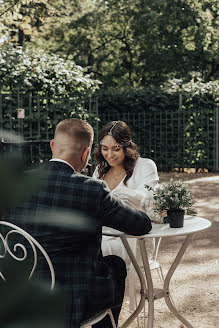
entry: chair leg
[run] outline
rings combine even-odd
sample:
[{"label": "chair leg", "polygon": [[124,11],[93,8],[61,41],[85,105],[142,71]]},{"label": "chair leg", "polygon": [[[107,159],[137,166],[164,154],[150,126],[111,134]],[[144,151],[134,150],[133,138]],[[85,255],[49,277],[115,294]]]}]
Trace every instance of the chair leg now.
[{"label": "chair leg", "polygon": [[162,282],[163,285],[164,281],[164,277],[161,265],[157,268],[157,270],[158,274],[161,282]]},{"label": "chair leg", "polygon": [[110,317],[112,324],[113,328],[117,328],[113,315],[111,309],[109,309],[108,313]]}]

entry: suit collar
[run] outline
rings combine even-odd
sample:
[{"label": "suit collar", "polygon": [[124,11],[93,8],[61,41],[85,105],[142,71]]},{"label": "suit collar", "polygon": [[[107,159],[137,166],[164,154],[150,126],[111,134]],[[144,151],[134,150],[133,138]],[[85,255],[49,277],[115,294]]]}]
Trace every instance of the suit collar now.
[{"label": "suit collar", "polygon": [[46,166],[51,169],[56,171],[59,170],[63,171],[64,170],[65,172],[69,172],[69,174],[72,174],[77,173],[73,168],[73,167],[66,162],[65,161],[53,160],[46,163],[48,164]]},{"label": "suit collar", "polygon": [[73,166],[66,161],[58,158],[54,158],[49,160],[51,162],[59,162],[67,164],[70,168],[71,167],[74,172],[76,172]]}]

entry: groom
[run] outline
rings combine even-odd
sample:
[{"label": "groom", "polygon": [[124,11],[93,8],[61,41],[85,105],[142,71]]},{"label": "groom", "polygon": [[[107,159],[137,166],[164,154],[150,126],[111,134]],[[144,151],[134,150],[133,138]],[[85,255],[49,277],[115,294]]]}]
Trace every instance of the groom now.
[{"label": "groom", "polygon": [[[83,320],[104,309],[111,308],[117,324],[124,295],[126,271],[125,264],[122,259],[116,256],[102,257],[101,246],[102,226],[107,226],[134,235],[142,235],[148,233],[151,229],[151,222],[146,214],[131,208],[112,196],[103,181],[94,179],[80,174],[81,170],[86,166],[89,158],[93,140],[93,128],[83,120],[70,118],[62,121],[57,125],[54,138],[51,142],[52,158],[45,166],[46,174],[42,179],[40,190],[12,211],[11,221],[16,223],[38,240],[48,253],[54,266],[57,286],[61,286],[67,295],[65,307],[65,316],[66,328],[79,328]],[[46,216],[42,216],[43,210],[60,213],[60,223],[66,211],[74,217],[75,211],[89,215],[92,226],[92,233],[88,233],[78,230],[73,230],[52,226],[47,224]],[[22,220],[25,214],[34,217],[37,213],[41,213],[41,224],[36,224]],[[112,327],[108,316],[93,327]],[[42,278],[45,270],[42,263]]]}]

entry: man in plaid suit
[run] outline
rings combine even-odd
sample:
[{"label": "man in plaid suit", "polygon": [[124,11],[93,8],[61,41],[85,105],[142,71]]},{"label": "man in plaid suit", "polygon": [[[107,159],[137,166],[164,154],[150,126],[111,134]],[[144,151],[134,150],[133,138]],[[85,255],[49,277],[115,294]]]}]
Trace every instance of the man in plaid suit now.
[{"label": "man in plaid suit", "polygon": [[[77,119],[67,119],[62,121],[57,125],[54,138],[51,142],[52,158],[45,166],[46,174],[42,176],[42,182],[39,190],[27,200],[12,210],[11,219],[37,239],[46,250],[54,266],[56,278],[56,286],[61,286],[66,293],[65,316],[66,328],[79,328],[82,321],[98,311],[108,308],[112,308],[114,316],[117,323],[124,295],[126,271],[125,264],[122,259],[116,256],[102,257],[101,247],[102,226],[108,226],[133,235],[140,235],[148,233],[151,229],[151,222],[146,214],[131,208],[112,196],[103,181],[90,178],[79,173],[87,164],[93,142],[93,129],[87,122]],[[44,213],[50,211],[59,218],[60,222],[64,221],[65,215],[72,215],[72,221],[77,215],[79,220],[83,219],[81,213],[89,214],[89,222],[90,230],[72,230],[68,227],[53,226],[48,224],[48,216]],[[109,319],[105,318],[94,327],[112,327]],[[40,276],[44,278],[49,268],[44,268],[44,264],[40,260],[41,270]],[[32,219],[36,213],[39,217],[40,212],[41,224],[35,224]],[[21,221],[25,217],[30,217],[31,212],[31,222]]]}]

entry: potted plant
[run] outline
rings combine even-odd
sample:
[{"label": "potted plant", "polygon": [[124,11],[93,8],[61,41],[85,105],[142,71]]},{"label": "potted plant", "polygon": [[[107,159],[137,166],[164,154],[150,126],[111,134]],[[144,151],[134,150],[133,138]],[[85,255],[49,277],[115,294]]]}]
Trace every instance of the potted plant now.
[{"label": "potted plant", "polygon": [[[187,186],[180,180],[175,180],[171,179],[169,182],[165,182],[161,183],[157,189],[153,193],[153,211],[162,217],[164,210],[167,215],[166,218],[168,223],[170,224],[170,227],[175,228],[183,227],[184,219],[184,214],[195,215],[196,211],[193,207],[195,201],[191,191],[187,189]],[[147,185],[146,188],[152,190]]]}]

